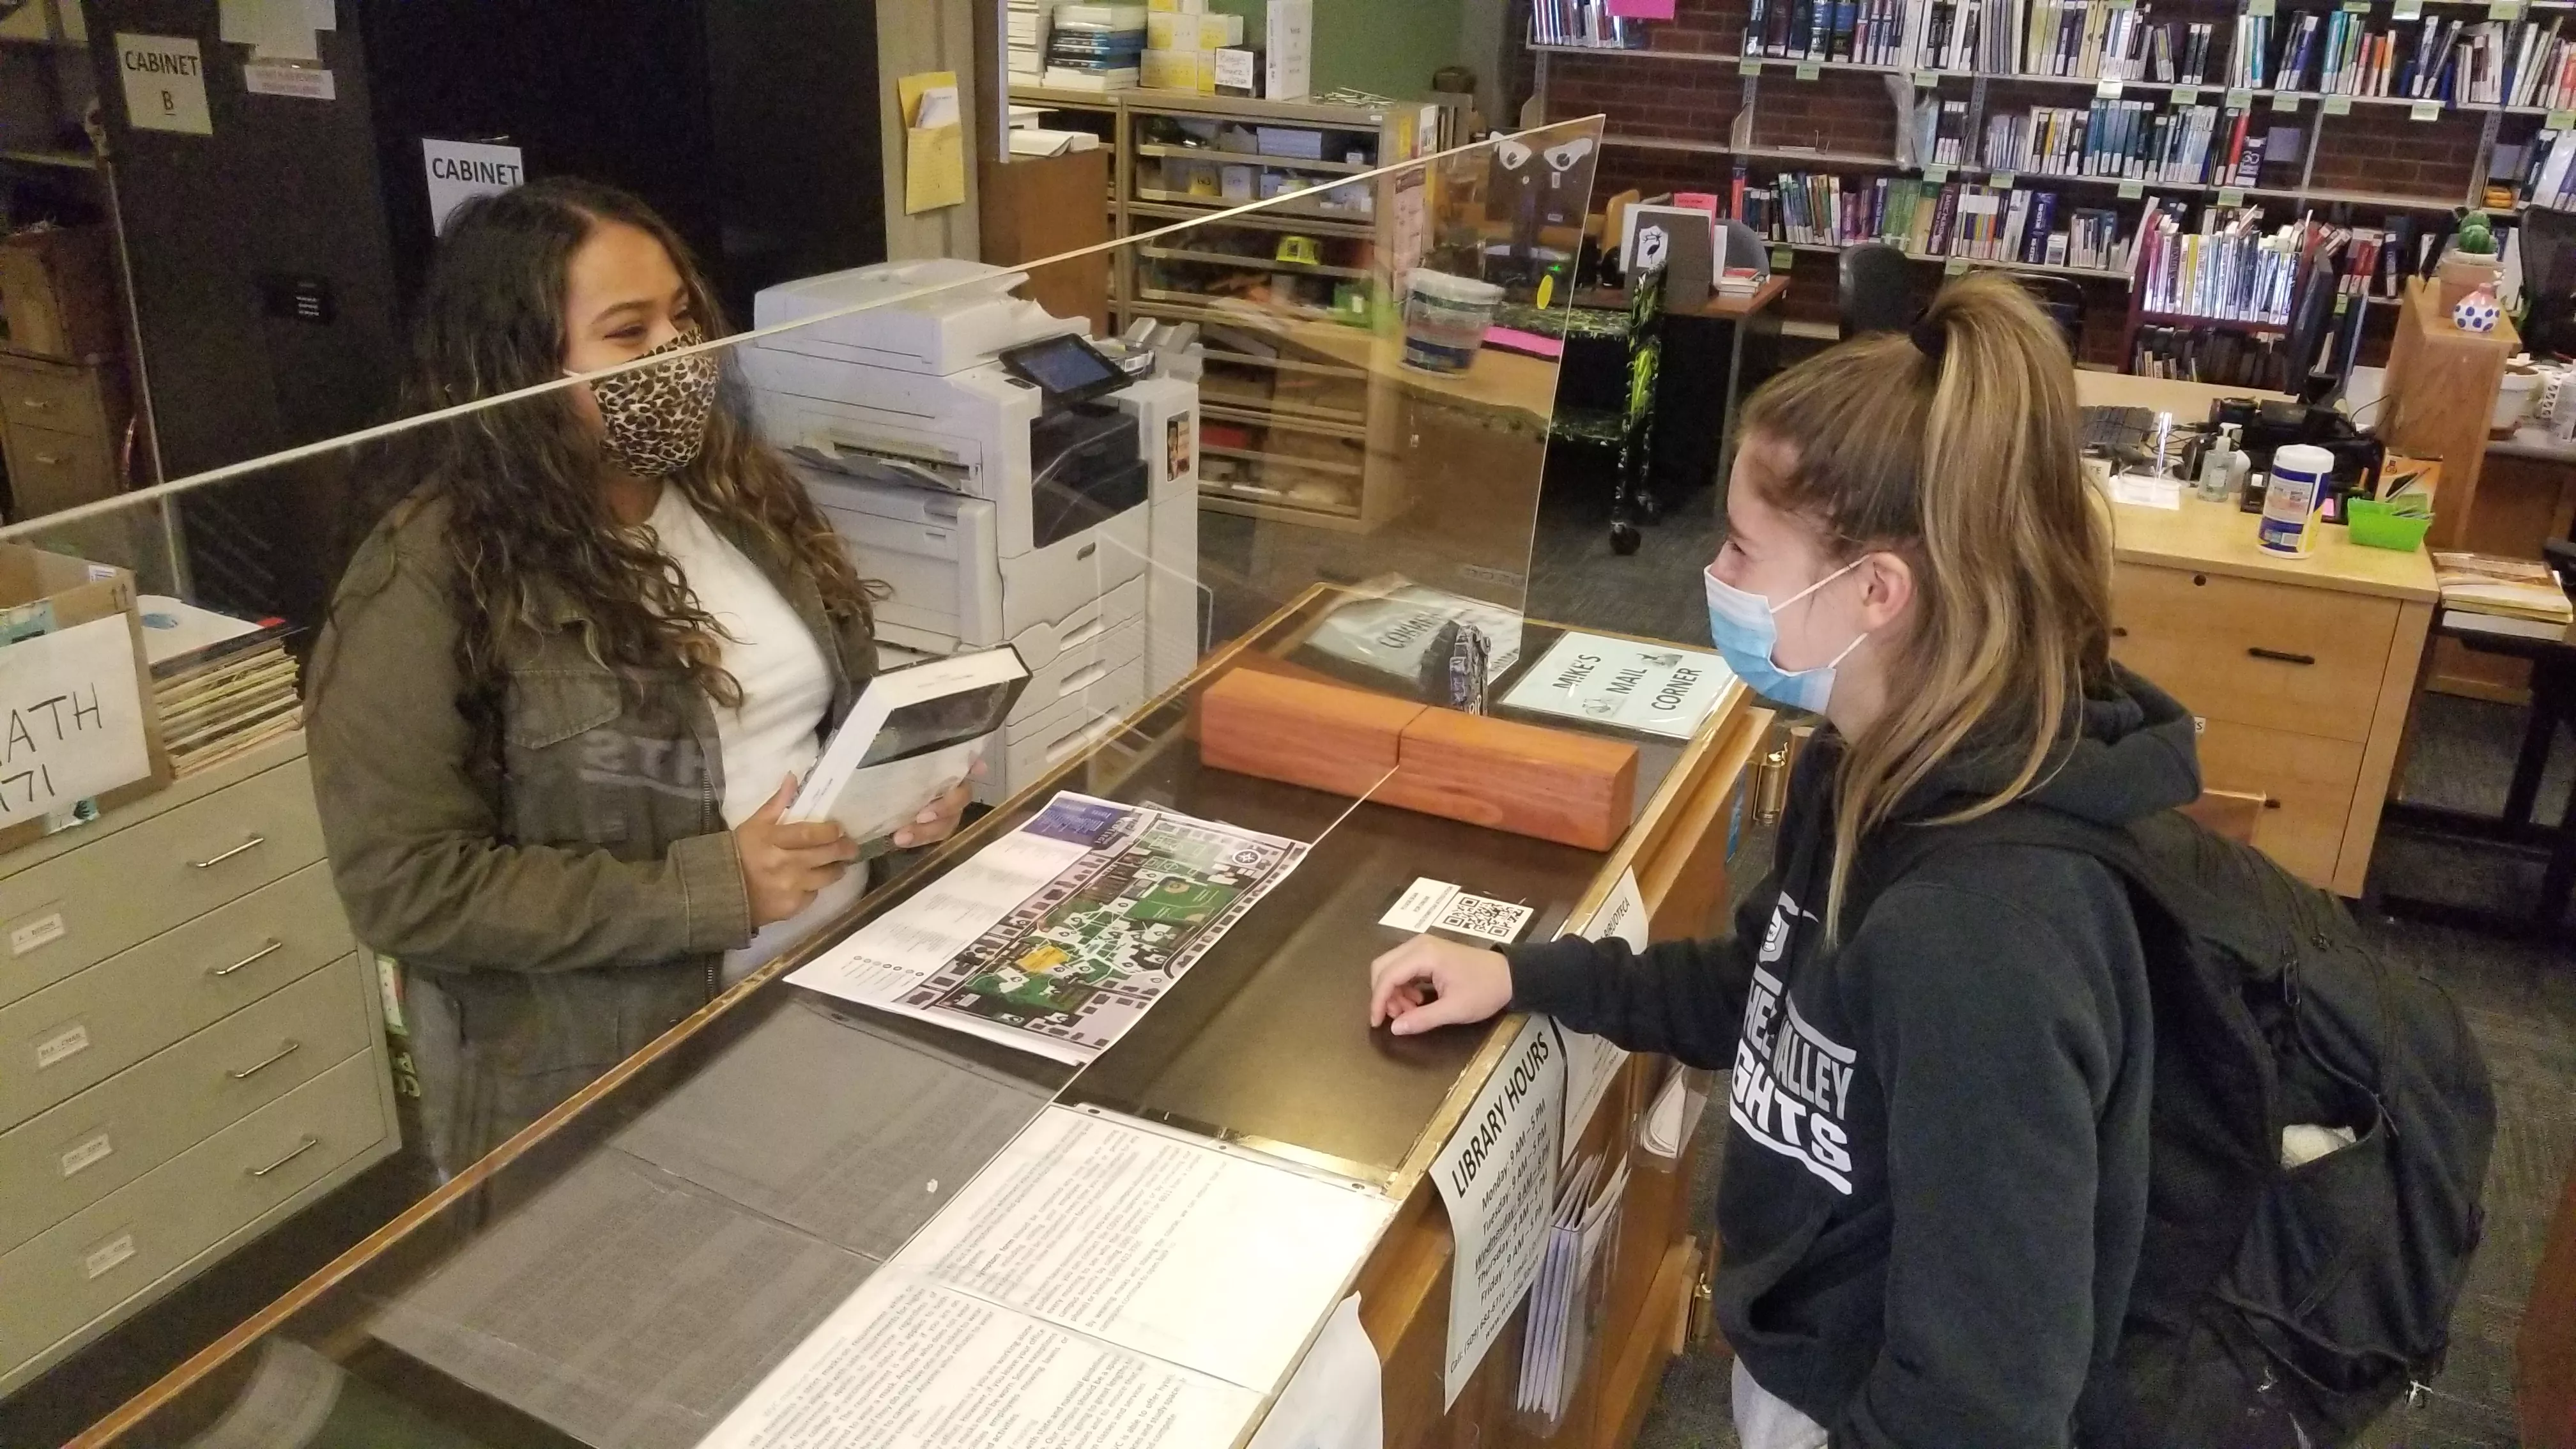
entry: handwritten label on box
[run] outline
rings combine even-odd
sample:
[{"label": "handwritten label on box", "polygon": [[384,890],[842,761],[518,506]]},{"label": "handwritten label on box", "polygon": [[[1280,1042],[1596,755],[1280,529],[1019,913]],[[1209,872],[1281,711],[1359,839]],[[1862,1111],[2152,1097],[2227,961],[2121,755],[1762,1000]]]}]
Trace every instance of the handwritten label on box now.
[{"label": "handwritten label on box", "polygon": [[0,647],[0,826],[36,819],[142,777],[151,772],[129,619],[122,613]]}]

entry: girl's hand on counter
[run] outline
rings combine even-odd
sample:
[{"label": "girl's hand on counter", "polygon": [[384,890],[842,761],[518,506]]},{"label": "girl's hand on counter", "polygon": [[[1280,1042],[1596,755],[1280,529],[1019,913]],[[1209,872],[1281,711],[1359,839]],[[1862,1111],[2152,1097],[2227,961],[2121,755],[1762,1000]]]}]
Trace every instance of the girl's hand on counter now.
[{"label": "girl's hand on counter", "polygon": [[963,811],[972,798],[971,784],[961,782],[926,805],[910,824],[896,830],[892,837],[892,844],[900,849],[934,843],[945,839],[957,830]]},{"label": "girl's hand on counter", "polygon": [[1512,994],[1511,970],[1501,954],[1422,934],[1375,959],[1371,967],[1371,1026],[1387,1025],[1394,1035],[1416,1035],[1441,1026],[1482,1021],[1508,1008]]},{"label": "girl's hand on counter", "polygon": [[858,854],[858,847],[835,820],[788,824],[781,817],[794,798],[798,783],[791,774],[757,813],[734,831],[755,929],[792,917],[811,903],[819,891],[837,881]]}]

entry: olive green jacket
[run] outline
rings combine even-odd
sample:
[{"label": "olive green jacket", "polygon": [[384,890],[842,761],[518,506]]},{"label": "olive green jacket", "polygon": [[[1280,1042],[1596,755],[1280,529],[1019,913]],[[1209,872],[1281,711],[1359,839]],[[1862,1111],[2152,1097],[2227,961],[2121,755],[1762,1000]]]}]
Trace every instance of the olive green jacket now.
[{"label": "olive green jacket", "polygon": [[[722,952],[745,945],[754,933],[736,845],[721,816],[721,754],[711,705],[679,670],[616,670],[590,656],[579,609],[562,597],[537,599],[543,626],[506,643],[499,757],[476,744],[458,702],[453,561],[442,502],[414,495],[371,532],[344,573],[314,661],[307,741],[334,880],[359,939],[402,963],[408,983],[431,1153],[451,1170],[473,1160],[715,996]],[[815,635],[834,676],[828,728],[844,717],[874,666],[874,642],[865,619],[835,627],[811,577],[751,535],[709,518],[775,585]]]}]

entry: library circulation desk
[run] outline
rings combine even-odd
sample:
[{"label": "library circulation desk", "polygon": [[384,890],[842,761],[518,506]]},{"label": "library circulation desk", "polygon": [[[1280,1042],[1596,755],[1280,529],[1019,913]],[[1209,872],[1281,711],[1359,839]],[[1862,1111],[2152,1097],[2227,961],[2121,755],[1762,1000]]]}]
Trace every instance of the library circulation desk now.
[{"label": "library circulation desk", "polygon": [[[1389,1224],[1348,1280],[1379,1361],[1388,1449],[1514,1444],[1529,1436],[1513,1406],[1522,1359],[1518,1313],[1449,1406],[1443,1371],[1455,1245],[1430,1168],[1520,1030],[1517,1018],[1401,1040],[1367,1026],[1367,962],[1406,937],[1379,919],[1423,871],[1534,909],[1524,940],[1582,921],[1632,871],[1656,935],[1704,934],[1727,899],[1726,860],[1750,807],[1741,788],[1769,716],[1732,687],[1691,740],[1612,733],[1638,750],[1635,822],[1609,851],[1591,851],[1203,766],[1194,734],[1198,696],[1230,671],[1252,668],[1405,695],[1416,686],[1365,671],[1309,642],[1345,593],[1317,584],[1215,655],[1132,723],[963,831],[788,958],[751,977],[274,1304],[241,1303],[242,1325],[75,1442],[177,1444],[301,1393],[325,1442],[446,1446],[657,1446],[694,1444],[1022,1128],[1053,1107],[1102,1110],[1319,1171],[1382,1198]],[[1157,806],[1313,843],[1308,854],[1106,1050],[1079,1068],[917,1021],[849,1006],[780,979],[847,931],[910,898],[1066,790]],[[1638,1120],[1672,1063],[1638,1056],[1623,1066],[1578,1139],[1631,1163],[1616,1246],[1606,1252],[1594,1347],[1554,1443],[1613,1449],[1631,1439],[1680,1335],[1704,1257],[1688,1223],[1689,1148],[1660,1157],[1640,1139]],[[1517,669],[1530,668],[1562,631],[1530,620]],[[1573,732],[1610,733],[1592,722],[1533,716]]]}]

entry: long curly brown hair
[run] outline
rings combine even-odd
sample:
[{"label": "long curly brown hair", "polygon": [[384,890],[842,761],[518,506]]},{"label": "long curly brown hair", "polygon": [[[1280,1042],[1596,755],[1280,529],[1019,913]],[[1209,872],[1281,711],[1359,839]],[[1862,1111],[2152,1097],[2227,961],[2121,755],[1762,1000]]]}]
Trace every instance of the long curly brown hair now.
[{"label": "long curly brown hair", "polygon": [[[558,602],[583,621],[592,657],[619,669],[679,669],[718,704],[739,704],[739,685],[720,667],[719,629],[650,532],[619,527],[600,484],[606,466],[597,429],[577,414],[571,389],[396,433],[370,459],[370,491],[377,502],[443,500],[454,569],[462,707],[480,729],[497,725],[504,644],[516,631],[549,625]],[[602,184],[552,177],[467,202],[450,215],[419,307],[402,395],[403,413],[415,415],[548,382],[564,375],[567,267],[575,252],[604,224],[629,225],[657,239],[683,280],[692,314],[711,336],[726,332],[719,303],[684,241],[641,200]],[[830,528],[782,459],[758,439],[729,365],[698,459],[671,479],[710,521],[746,535],[778,564],[808,575],[835,620],[864,619],[880,590],[860,579]]]}]

